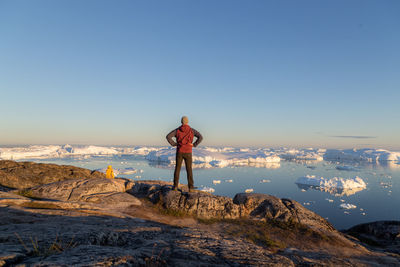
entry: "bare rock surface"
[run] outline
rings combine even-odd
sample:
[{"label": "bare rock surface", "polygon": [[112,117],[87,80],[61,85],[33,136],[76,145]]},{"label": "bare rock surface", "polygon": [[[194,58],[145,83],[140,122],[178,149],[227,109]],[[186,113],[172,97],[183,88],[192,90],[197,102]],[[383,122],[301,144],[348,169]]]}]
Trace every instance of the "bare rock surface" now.
[{"label": "bare rock surface", "polygon": [[126,193],[126,190],[131,188],[134,184],[130,180],[118,178],[114,179],[71,179],[34,187],[27,190],[32,197],[39,198],[66,201],[74,201],[87,202],[121,205],[125,204],[128,205],[140,205],[140,201],[135,197],[130,194]]},{"label": "bare rock surface", "polygon": [[38,209],[22,207],[16,205],[2,206],[0,208],[0,266],[115,266],[300,266],[397,266],[400,262],[397,258],[383,254],[369,252],[358,248],[341,248],[339,255],[332,250],[305,250],[294,248],[288,248],[277,251],[273,251],[239,236],[233,236],[222,230],[224,226],[195,224],[186,227],[176,226],[169,223],[161,223],[157,220],[163,217],[164,221],[173,221],[167,216],[160,216],[152,220],[143,220],[136,211],[138,207],[119,210],[126,215],[122,217],[104,214],[94,214],[80,209],[72,210],[67,208],[61,209]]},{"label": "bare rock surface", "polygon": [[105,174],[99,172],[73,166],[27,162],[19,162],[8,160],[0,160],[0,185],[5,187],[22,189],[44,184],[70,179],[104,178],[105,178]]},{"label": "bare rock surface", "polygon": [[[0,251],[2,251],[0,258],[4,265],[24,264],[28,266],[106,266],[116,265],[135,266],[240,266],[258,265],[269,266],[294,266],[293,262],[287,257],[272,253],[245,240],[229,238],[222,233],[214,232],[198,228],[182,228],[134,218],[118,218],[99,216],[92,216],[76,213],[46,215],[38,213],[31,214],[27,211],[8,208],[0,208],[0,215],[8,218],[0,224]],[[48,250],[55,242],[58,246],[60,251]],[[31,237],[39,245],[36,251],[31,242]]]},{"label": "bare rock surface", "polygon": [[[400,256],[382,251],[371,251],[358,243],[348,239],[345,235],[337,231],[325,220],[294,201],[261,194],[239,194],[233,199],[197,191],[188,194],[186,186],[179,191],[171,191],[171,183],[156,181],[132,181],[125,179],[105,179],[92,177],[83,179],[64,179],[22,190],[0,190],[0,266],[400,266]],[[182,212],[184,216],[171,215],[169,211]],[[283,226],[271,224],[266,222],[281,222]],[[270,227],[267,231],[259,227]]]}]

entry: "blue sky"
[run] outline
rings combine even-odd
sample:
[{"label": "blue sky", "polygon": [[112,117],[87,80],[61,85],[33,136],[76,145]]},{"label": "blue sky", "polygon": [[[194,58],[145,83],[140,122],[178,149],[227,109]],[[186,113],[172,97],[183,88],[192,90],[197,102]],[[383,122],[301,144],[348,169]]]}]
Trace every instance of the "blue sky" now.
[{"label": "blue sky", "polygon": [[261,146],[379,147],[400,149],[399,101],[400,97],[400,1],[394,1],[170,1],[37,1],[2,0],[0,4],[0,61],[1,123],[0,144],[127,144],[166,145],[165,135],[178,125],[181,115],[189,116],[190,124],[205,136],[203,145]]}]

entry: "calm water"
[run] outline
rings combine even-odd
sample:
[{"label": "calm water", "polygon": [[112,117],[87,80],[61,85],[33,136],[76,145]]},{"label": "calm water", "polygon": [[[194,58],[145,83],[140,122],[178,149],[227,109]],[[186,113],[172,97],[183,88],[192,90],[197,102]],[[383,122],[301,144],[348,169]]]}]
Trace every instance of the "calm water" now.
[{"label": "calm water", "polygon": [[[239,192],[243,192],[247,189],[253,189],[255,193],[266,193],[282,198],[288,198],[296,200],[311,210],[326,218],[338,229],[344,229],[356,224],[378,220],[400,220],[400,165],[394,163],[382,165],[372,164],[346,163],[346,165],[355,167],[354,171],[337,170],[335,166],[344,165],[334,162],[297,162],[283,161],[279,164],[271,165],[270,168],[244,167],[234,167],[207,169],[194,169],[195,186],[201,188],[205,186],[215,188],[214,194],[232,197]],[[133,156],[113,156],[111,157],[93,157],[86,159],[76,158],[46,159],[34,161],[39,162],[74,165],[80,167],[95,169],[105,168],[110,164],[115,168],[125,168],[132,167],[143,171],[132,175],[120,175],[123,177],[143,180],[147,179],[156,180],[172,181],[173,169],[166,166],[153,165],[141,157]],[[329,178],[337,177],[350,178],[357,176],[361,177],[367,184],[367,189],[357,192],[324,192],[317,189],[298,186],[295,182],[297,178],[306,175],[314,175]],[[338,206],[343,203],[348,203],[358,206],[354,209],[346,210]],[[181,174],[180,183],[187,183],[185,170]],[[221,184],[213,184],[213,180],[221,180]],[[233,180],[228,183],[224,180]]]}]

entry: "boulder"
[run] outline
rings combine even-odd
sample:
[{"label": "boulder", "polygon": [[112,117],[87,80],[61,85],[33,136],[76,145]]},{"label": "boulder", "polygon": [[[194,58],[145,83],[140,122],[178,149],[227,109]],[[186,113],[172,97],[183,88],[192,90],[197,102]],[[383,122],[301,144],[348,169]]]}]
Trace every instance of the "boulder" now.
[{"label": "boulder", "polygon": [[202,192],[198,192],[188,193],[178,191],[174,191],[164,186],[160,192],[160,200],[162,204],[165,208],[177,211],[181,211],[190,214],[194,215],[201,218],[227,218],[231,219],[235,218],[239,218],[239,207],[233,203],[232,199],[228,197],[221,196],[217,196],[210,194]]},{"label": "boulder", "polygon": [[0,185],[11,188],[22,189],[44,184],[71,179],[82,179],[101,178],[105,178],[105,174],[99,172],[73,166],[27,162],[19,162],[7,160],[0,160]]}]

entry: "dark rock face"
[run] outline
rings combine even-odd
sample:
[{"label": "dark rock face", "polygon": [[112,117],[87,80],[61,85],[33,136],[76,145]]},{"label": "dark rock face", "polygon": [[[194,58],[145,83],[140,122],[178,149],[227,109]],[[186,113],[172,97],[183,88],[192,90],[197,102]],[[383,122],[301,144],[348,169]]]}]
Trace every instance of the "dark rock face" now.
[{"label": "dark rock face", "polygon": [[374,222],[356,225],[349,229],[344,232],[354,236],[358,238],[362,241],[379,247],[386,251],[394,253],[400,254],[400,221],[378,221]]},{"label": "dark rock face", "polygon": [[0,161],[0,185],[11,188],[22,189],[44,184],[71,179],[105,178],[105,174],[100,172],[72,166],[64,165],[48,164],[28,162],[17,162],[8,160]]},{"label": "dark rock face", "polygon": [[332,225],[322,217],[311,211],[305,208],[296,201],[287,199],[280,199],[276,197],[264,194],[246,193],[240,193],[235,196],[233,200],[229,197],[217,196],[208,193],[196,191],[192,193],[180,191],[175,191],[171,190],[171,186],[163,182],[158,183],[142,181],[135,184],[129,192],[138,197],[145,197],[154,203],[161,204],[164,208],[194,215],[200,218],[220,218],[235,219],[243,217],[265,220],[277,220],[286,222],[290,221],[303,224],[317,230],[336,231]]}]

